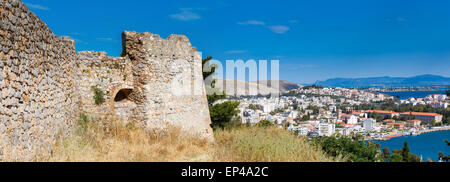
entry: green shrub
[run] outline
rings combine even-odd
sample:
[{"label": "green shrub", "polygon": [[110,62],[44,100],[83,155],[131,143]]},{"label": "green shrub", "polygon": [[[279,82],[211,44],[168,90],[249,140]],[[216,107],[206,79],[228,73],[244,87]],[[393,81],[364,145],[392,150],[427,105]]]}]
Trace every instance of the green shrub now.
[{"label": "green shrub", "polygon": [[105,95],[105,94],[101,89],[96,86],[92,86],[91,88],[94,93],[94,100],[96,105],[100,105],[104,103],[105,101],[104,97]]},{"label": "green shrub", "polygon": [[333,137],[323,137],[319,139],[314,140],[318,147],[319,145],[325,153],[333,157],[338,157],[342,156],[349,162],[376,162],[381,161],[381,155],[380,150],[377,145],[373,142],[366,142],[362,140],[354,140],[350,138],[346,137],[341,137],[339,138],[331,136]]},{"label": "green shrub", "polygon": [[257,125],[257,126],[262,127],[271,127],[275,125],[271,122],[272,121],[267,120],[261,120]]},{"label": "green shrub", "polygon": [[238,107],[240,103],[241,102],[232,101],[228,101],[223,103],[214,105],[209,107],[211,119],[211,125],[213,129],[221,128],[222,129],[226,127],[231,123],[232,123],[234,117],[238,115],[240,111],[239,111]]}]

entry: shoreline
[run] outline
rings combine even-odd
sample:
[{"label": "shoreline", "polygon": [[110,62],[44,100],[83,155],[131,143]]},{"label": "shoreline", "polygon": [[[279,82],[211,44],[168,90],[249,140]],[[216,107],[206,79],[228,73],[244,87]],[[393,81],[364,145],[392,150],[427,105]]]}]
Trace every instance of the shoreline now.
[{"label": "shoreline", "polygon": [[397,133],[392,135],[386,136],[385,136],[382,138],[377,138],[366,140],[369,141],[386,141],[391,139],[394,138],[405,136],[417,136],[426,133],[436,132],[441,131],[445,131],[450,130],[450,126],[444,126],[442,127],[438,127],[430,129],[417,131],[416,133],[410,134],[412,133],[407,134],[403,133]]}]

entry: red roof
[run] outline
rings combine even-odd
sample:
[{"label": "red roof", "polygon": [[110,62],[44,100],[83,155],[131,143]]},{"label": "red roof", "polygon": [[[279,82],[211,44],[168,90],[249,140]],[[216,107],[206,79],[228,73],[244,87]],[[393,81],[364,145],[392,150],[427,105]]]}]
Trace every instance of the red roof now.
[{"label": "red roof", "polygon": [[352,111],[352,114],[358,115],[363,113],[356,111]]},{"label": "red roof", "polygon": [[432,113],[418,112],[405,112],[400,114],[405,115],[410,115],[425,116],[443,116],[441,115],[436,113]]},{"label": "red roof", "polygon": [[351,117],[353,115],[347,114],[342,114],[342,117]]},{"label": "red roof", "polygon": [[374,112],[382,114],[395,114],[398,112],[390,111],[376,110],[368,110],[364,112],[368,113],[367,112],[371,113]]},{"label": "red roof", "polygon": [[342,126],[348,128],[349,127],[353,127],[355,125],[351,124],[344,124],[340,126]]},{"label": "red roof", "polygon": [[388,123],[385,125],[404,125],[404,123]]},{"label": "red roof", "polygon": [[409,120],[406,122],[422,122],[419,120]]}]

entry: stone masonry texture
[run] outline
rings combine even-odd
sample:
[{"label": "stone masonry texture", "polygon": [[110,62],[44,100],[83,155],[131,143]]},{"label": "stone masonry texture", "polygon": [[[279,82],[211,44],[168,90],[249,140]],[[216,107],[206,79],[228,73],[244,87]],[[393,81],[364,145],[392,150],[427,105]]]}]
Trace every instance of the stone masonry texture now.
[{"label": "stone masonry texture", "polygon": [[[55,36],[52,31],[19,0],[0,0],[0,112],[0,162],[4,158],[20,161],[32,161],[39,155],[46,155],[50,153],[57,136],[62,135],[68,136],[80,114],[84,113],[98,117],[113,116],[125,122],[130,122],[149,130],[164,130],[173,126],[181,128],[184,134],[196,135],[213,141],[213,138],[205,90],[202,80],[201,58],[196,48],[192,47],[187,37],[180,35],[171,35],[166,40],[154,34],[130,32],[126,31],[122,34],[123,44],[123,57],[108,57],[105,52],[84,51],[76,53],[74,41],[67,37]],[[104,103],[95,104],[93,87],[104,93]]]}]

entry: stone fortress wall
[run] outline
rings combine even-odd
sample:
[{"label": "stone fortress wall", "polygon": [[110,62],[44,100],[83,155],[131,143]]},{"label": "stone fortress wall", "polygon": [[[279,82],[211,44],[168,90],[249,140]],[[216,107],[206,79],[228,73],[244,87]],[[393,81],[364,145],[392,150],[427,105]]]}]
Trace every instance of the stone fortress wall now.
[{"label": "stone fortress wall", "polygon": [[[37,155],[48,154],[58,135],[69,135],[72,127],[81,113],[98,116],[107,115],[114,115],[126,122],[132,122],[147,129],[166,129],[173,126],[179,126],[187,134],[194,134],[213,140],[208,107],[202,77],[201,57],[185,36],[175,35],[163,39],[157,35],[148,33],[124,32],[122,36],[124,49],[123,57],[109,57],[103,52],[84,51],[76,53],[74,41],[69,38],[57,36],[19,0],[1,0],[0,13],[0,90],[0,159],[5,158],[16,160],[34,160]],[[95,104],[93,86],[105,93],[104,102],[100,104]]]},{"label": "stone fortress wall", "polygon": [[0,86],[1,92],[0,103],[0,133],[1,137],[0,154],[10,156],[8,158],[30,160],[35,157],[36,152],[51,151],[51,146],[58,132],[67,132],[75,119],[77,111],[76,91],[73,85],[74,76],[71,71],[75,64],[75,48],[74,41],[68,38],[55,36],[50,29],[21,2],[17,0],[2,0],[0,8],[0,42],[1,46],[0,59]]}]

